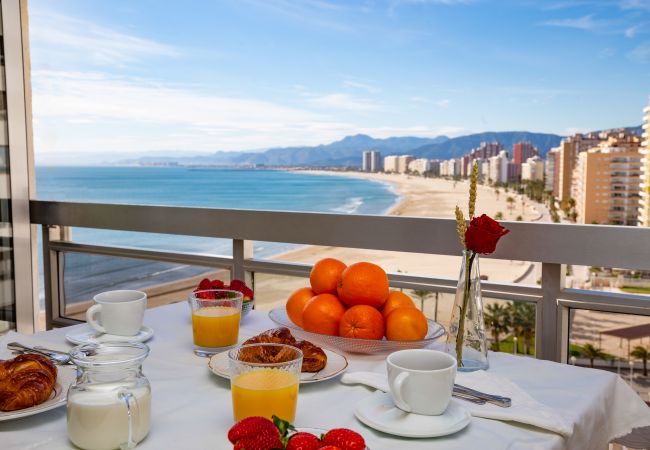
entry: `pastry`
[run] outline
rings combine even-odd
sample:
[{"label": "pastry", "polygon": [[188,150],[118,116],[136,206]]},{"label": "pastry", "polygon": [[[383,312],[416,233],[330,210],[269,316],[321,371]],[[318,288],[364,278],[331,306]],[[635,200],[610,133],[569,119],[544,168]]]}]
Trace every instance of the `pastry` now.
[{"label": "pastry", "polygon": [[0,362],[0,411],[14,411],[37,405],[49,399],[55,386],[57,375],[57,368],[49,359],[43,356],[34,354],[24,354],[10,360]]},{"label": "pastry", "polygon": [[[245,341],[243,345],[259,343],[273,343],[290,345],[299,348],[303,353],[302,372],[317,372],[323,369],[327,363],[327,357],[324,351],[320,348],[308,341],[302,340],[296,340],[288,328],[282,327],[266,331]],[[241,349],[239,355],[241,359],[248,362],[265,363],[270,363],[281,362],[288,359],[284,352],[262,347],[258,347],[251,349]]]}]

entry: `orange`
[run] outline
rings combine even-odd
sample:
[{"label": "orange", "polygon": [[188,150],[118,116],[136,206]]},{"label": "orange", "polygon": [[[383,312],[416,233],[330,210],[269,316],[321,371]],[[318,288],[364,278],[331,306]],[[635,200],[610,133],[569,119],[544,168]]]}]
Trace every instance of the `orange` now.
[{"label": "orange", "polygon": [[338,287],[338,294],[340,299],[348,306],[362,305],[368,305],[377,308],[381,307],[389,295],[389,285],[386,273],[380,266],[367,262],[360,262],[348,266],[343,272]]},{"label": "orange", "polygon": [[317,294],[327,293],[336,295],[337,291],[337,286],[342,273],[347,267],[343,262],[333,258],[326,258],[318,261],[313,267],[310,274],[310,283],[313,291]]},{"label": "orange", "polygon": [[310,288],[304,287],[293,292],[289,297],[286,304],[286,308],[287,314],[291,321],[302,328],[302,316],[304,307],[309,300],[316,295]]},{"label": "orange", "polygon": [[386,319],[386,336],[388,340],[420,340],[425,338],[428,330],[428,324],[426,318],[422,312],[416,308],[406,307],[399,307],[392,311]]},{"label": "orange", "polygon": [[308,301],[303,310],[302,320],[304,330],[317,333],[337,336],[339,331],[339,323],[345,311],[345,307],[336,296],[329,294],[319,294]]},{"label": "orange", "polygon": [[339,335],[344,337],[381,340],[384,335],[384,320],[379,311],[371,306],[363,305],[358,305],[350,308],[343,314],[339,326]]},{"label": "orange", "polygon": [[414,303],[410,296],[400,291],[392,290],[389,294],[388,298],[379,310],[385,320],[390,313],[394,310],[399,307],[409,307],[416,308]]}]

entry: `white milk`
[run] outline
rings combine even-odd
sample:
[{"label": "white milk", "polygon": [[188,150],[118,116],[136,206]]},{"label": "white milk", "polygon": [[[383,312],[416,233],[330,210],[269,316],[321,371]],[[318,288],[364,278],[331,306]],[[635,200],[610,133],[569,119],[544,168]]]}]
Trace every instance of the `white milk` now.
[{"label": "white milk", "polygon": [[[127,410],[124,400],[118,399],[115,389],[98,391],[93,388],[92,392],[80,392],[69,397],[67,407],[68,437],[73,444],[85,450],[110,450],[119,449],[120,445],[127,442],[128,426]],[[135,398],[130,401],[132,410],[133,426],[133,440],[137,443],[146,437],[150,428],[150,409],[151,395],[148,387],[141,387],[131,391]]]}]

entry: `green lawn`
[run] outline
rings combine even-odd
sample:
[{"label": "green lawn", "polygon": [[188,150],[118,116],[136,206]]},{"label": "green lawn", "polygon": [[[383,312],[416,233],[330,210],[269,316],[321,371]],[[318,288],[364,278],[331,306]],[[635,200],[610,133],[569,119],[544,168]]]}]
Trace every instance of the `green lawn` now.
[{"label": "green lawn", "polygon": [[[512,354],[514,349],[514,342],[512,336],[509,336],[505,339],[500,341],[500,347],[499,351]],[[519,337],[517,344],[517,354],[523,355],[524,350],[523,339]],[[535,343],[533,337],[530,350],[532,354],[531,356],[535,356]],[[491,346],[491,350],[495,351],[494,342]]]},{"label": "green lawn", "polygon": [[650,288],[638,287],[624,286],[620,288],[621,290],[627,293],[640,294],[650,294]]}]

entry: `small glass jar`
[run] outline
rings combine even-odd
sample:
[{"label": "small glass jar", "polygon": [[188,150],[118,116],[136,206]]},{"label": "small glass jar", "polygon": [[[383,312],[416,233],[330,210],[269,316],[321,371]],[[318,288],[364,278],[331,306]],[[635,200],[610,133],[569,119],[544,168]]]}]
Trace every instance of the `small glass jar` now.
[{"label": "small glass jar", "polygon": [[148,379],[142,374],[142,363],[149,353],[149,347],[141,343],[112,343],[108,344],[88,344],[75,347],[70,353],[72,360],[78,368],[77,379],[67,393],[67,419],[68,437],[73,444],[85,450],[99,450],[132,449],[148,435],[150,427],[151,388]]}]

